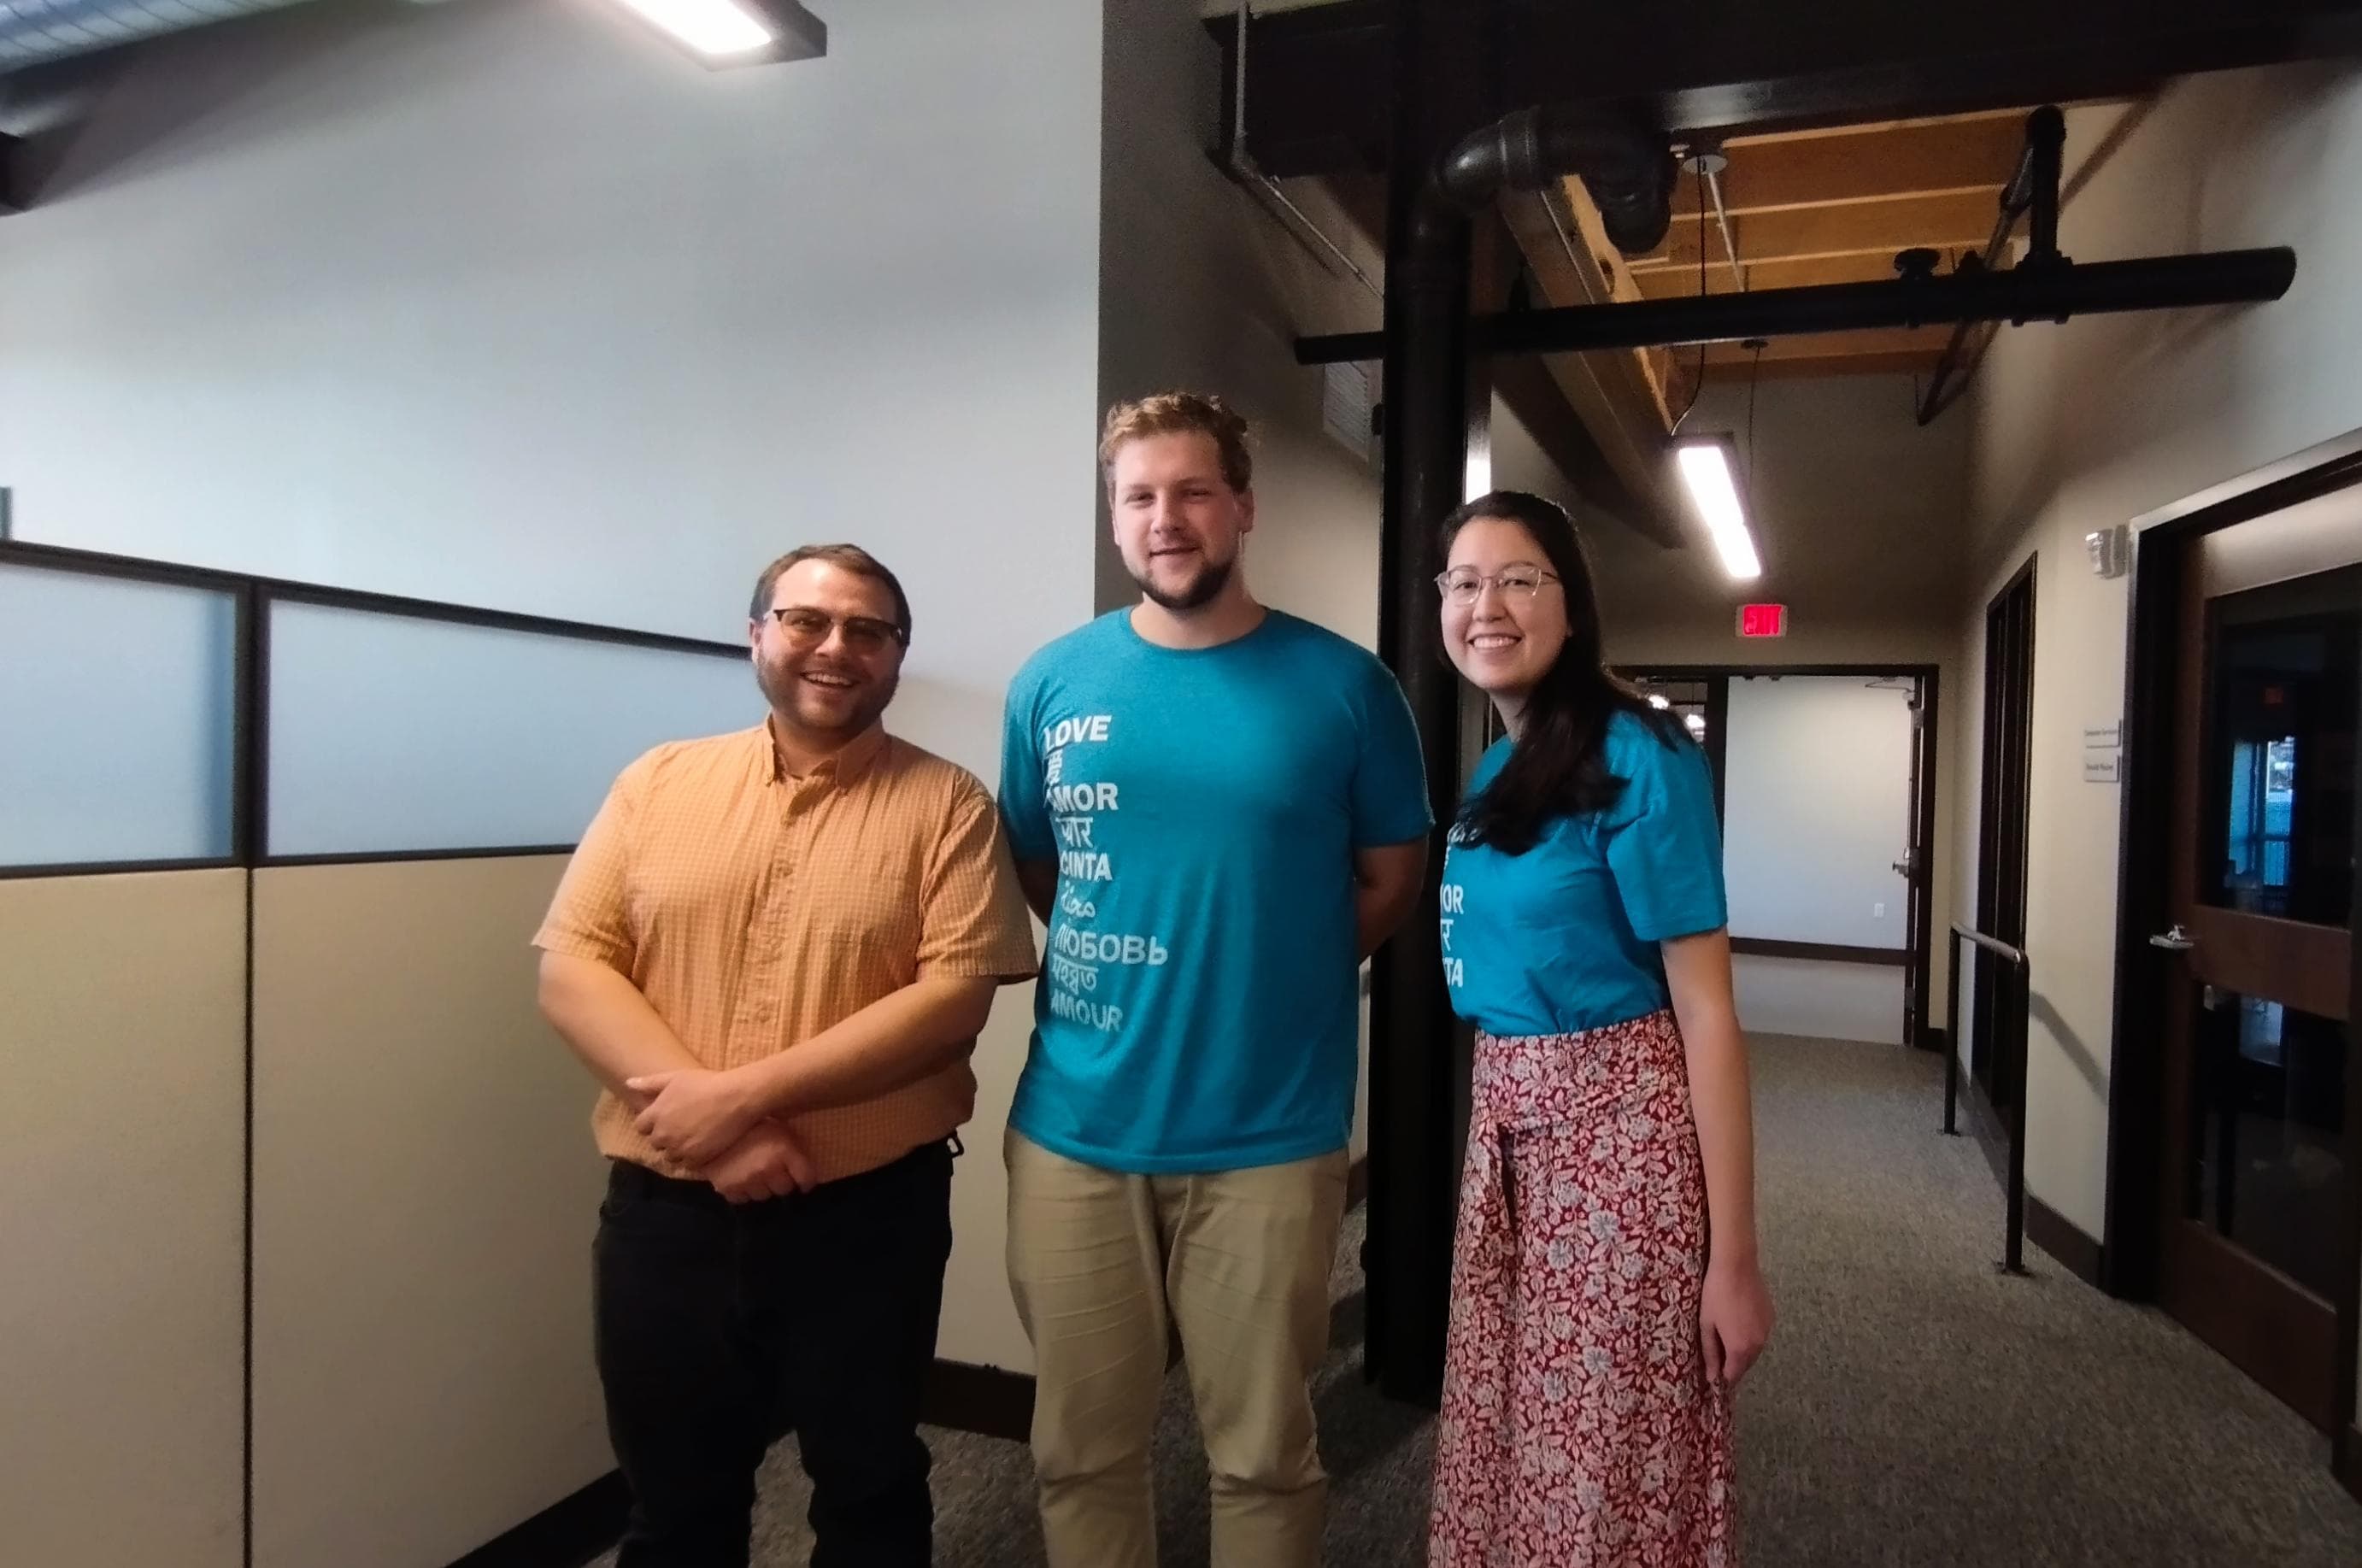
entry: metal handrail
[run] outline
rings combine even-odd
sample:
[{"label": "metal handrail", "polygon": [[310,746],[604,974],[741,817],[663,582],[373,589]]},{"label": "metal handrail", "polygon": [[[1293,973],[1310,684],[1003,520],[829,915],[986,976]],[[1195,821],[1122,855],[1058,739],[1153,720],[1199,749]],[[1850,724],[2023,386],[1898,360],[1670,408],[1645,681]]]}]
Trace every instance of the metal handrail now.
[{"label": "metal handrail", "polygon": [[[1955,943],[1948,967],[1947,1036],[1944,1134],[1957,1136],[1956,1108],[1959,1092],[1960,1035],[1958,1029],[1960,968],[1959,942],[1965,941],[1993,955],[2013,967],[2017,978],[2021,1009],[2030,1010],[2030,960],[2024,951],[1954,921],[1948,927]],[[2025,1187],[2025,1109],[2030,1093],[2023,1063],[2010,1114],[2010,1144],[2006,1190],[2005,1253],[1999,1268],[2004,1273],[2024,1275],[2023,1249]]]}]

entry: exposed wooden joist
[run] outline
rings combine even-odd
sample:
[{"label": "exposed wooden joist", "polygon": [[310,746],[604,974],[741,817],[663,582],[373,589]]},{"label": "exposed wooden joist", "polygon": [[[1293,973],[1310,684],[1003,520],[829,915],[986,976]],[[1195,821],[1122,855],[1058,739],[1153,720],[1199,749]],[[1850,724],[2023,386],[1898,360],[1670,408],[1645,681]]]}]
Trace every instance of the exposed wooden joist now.
[{"label": "exposed wooden joist", "polygon": [[[1818,135],[1772,141],[1732,140],[1724,148],[1730,163],[1722,177],[1727,209],[1735,216],[1796,206],[1889,200],[1923,194],[1988,192],[1996,197],[2014,171],[2023,146],[2023,116],[2012,115],[1893,128],[1870,138],[1847,135]],[[1676,204],[1676,223],[1696,222],[1694,206]]]},{"label": "exposed wooden joist", "polygon": [[[1495,362],[1496,382],[1508,389],[1539,372],[1555,386],[1636,503],[1627,521],[1637,532],[1669,548],[1682,543],[1664,456],[1664,434],[1674,411],[1691,396],[1688,384],[1674,385],[1663,355],[1626,352],[1529,359],[1506,357]],[[1553,212],[1540,193],[1515,193],[1503,199],[1500,213],[1523,255],[1542,304],[1599,304],[1640,298],[1638,286],[1622,268],[1588,201]]]},{"label": "exposed wooden joist", "polygon": [[[1762,381],[1874,374],[1898,374],[1925,375],[1931,373],[1935,354],[1920,350],[1868,353],[1849,353],[1818,357],[1804,356],[1775,360],[1767,359],[1759,370]],[[1743,361],[1725,361],[1707,365],[1706,381],[1711,383],[1745,382],[1750,374],[1750,367]]]},{"label": "exposed wooden joist", "polygon": [[[1827,257],[1749,262],[1746,269],[1749,289],[1804,287],[1827,283],[1881,282],[1895,276],[1892,251],[1879,250],[1841,257]],[[1698,272],[1692,269],[1661,269],[1635,275],[1642,297],[1663,300],[1698,293]],[[1706,279],[1706,293],[1718,294],[1734,292],[1738,286],[1728,268],[1722,264],[1718,236],[1715,237]],[[1959,255],[1973,252],[1978,247],[1966,247],[1945,254],[1939,271],[1948,271]]]},{"label": "exposed wooden joist", "polygon": [[[1740,263],[1885,255],[1891,260],[1902,235],[1905,244],[1936,248],[1981,249],[1991,235],[1997,215],[1997,197],[1990,192],[1972,192],[1825,207],[1797,208],[1733,218],[1732,225]],[[1672,269],[1688,269],[1694,278],[1703,255],[1709,269],[1724,264],[1722,238],[1716,224],[1674,226],[1659,253],[1631,260],[1634,275]]]}]

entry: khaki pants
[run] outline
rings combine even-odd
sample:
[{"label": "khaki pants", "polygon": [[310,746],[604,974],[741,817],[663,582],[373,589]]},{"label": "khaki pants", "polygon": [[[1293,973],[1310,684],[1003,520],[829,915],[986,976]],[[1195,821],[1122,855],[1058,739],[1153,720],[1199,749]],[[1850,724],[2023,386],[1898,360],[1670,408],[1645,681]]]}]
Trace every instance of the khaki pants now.
[{"label": "khaki pants", "polygon": [[1037,1393],[1032,1436],[1050,1568],[1153,1568],[1156,1561],[1150,1447],[1171,1335],[1177,1327],[1211,1471],[1211,1568],[1317,1568],[1320,1555],[1328,1479],[1319,1463],[1308,1381],[1328,1349],[1328,1282],[1345,1201],[1346,1151],[1288,1164],[1196,1176],[1134,1176],[1083,1165],[1045,1150],[1011,1130],[1005,1142],[1010,1182],[1009,1265],[1017,1308],[1037,1355]]}]

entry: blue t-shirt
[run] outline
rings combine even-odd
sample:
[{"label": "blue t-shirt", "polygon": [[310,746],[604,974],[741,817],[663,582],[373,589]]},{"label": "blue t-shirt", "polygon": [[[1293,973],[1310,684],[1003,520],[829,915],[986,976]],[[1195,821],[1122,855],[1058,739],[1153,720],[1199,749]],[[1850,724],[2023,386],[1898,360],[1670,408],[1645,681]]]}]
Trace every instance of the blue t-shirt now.
[{"label": "blue t-shirt", "polygon": [[[1719,840],[1709,766],[1701,748],[1683,734],[1668,742],[1633,713],[1617,712],[1604,739],[1606,767],[1627,783],[1615,803],[1604,812],[1558,818],[1522,856],[1453,842],[1447,849],[1440,914],[1446,978],[1457,1013],[1488,1033],[1507,1037],[1568,1033],[1630,1021],[1665,1008],[1669,999],[1659,942],[1720,929],[1727,922]],[[1506,764],[1512,743],[1505,738],[1487,749],[1469,784],[1470,796],[1485,787]]]},{"label": "blue t-shirt", "polygon": [[1018,673],[1008,694],[1000,803],[1018,860],[1055,860],[1060,869],[1031,1049],[1015,1093],[1010,1124],[1045,1149],[1101,1168],[1152,1174],[1238,1169],[1325,1154],[1348,1142],[1357,1071],[1358,999],[1353,851],[1422,838],[1432,826],[1418,735],[1398,684],[1372,655],[1340,636],[1275,611],[1247,635],[1213,648],[1178,651],[1145,642],[1119,610],[1046,646]]}]

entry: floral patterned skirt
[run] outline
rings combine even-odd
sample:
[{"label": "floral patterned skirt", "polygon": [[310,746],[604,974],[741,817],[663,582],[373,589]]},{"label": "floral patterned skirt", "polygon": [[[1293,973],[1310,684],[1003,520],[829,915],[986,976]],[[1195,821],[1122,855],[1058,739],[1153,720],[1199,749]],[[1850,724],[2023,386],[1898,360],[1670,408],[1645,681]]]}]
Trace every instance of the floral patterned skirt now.
[{"label": "floral patterned skirt", "polygon": [[1430,1531],[1430,1568],[1737,1568],[1730,1407],[1705,1375],[1698,1322],[1707,1243],[1705,1187],[1680,1033],[1669,1010],[1615,1026],[1557,1037],[1476,1038],[1470,1136],[1461,1193]]}]

